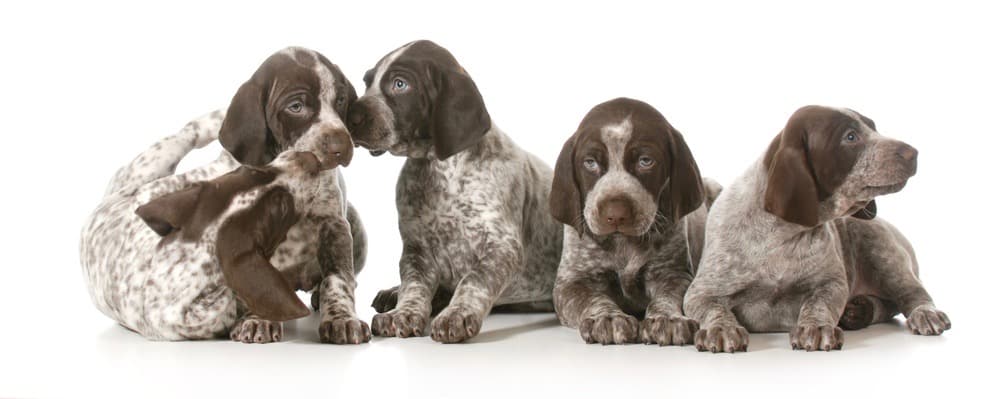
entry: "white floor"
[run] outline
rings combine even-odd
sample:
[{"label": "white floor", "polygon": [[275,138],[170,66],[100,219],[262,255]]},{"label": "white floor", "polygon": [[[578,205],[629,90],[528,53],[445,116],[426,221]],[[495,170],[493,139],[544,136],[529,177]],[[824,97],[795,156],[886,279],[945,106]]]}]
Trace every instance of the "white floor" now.
[{"label": "white floor", "polygon": [[286,342],[263,345],[250,345],[225,341],[203,342],[151,342],[96,315],[96,311],[77,313],[74,322],[62,323],[57,320],[45,325],[9,324],[3,327],[0,396],[7,397],[170,397],[193,396],[262,397],[282,395],[336,397],[360,395],[371,397],[564,397],[567,391],[583,397],[622,397],[631,393],[661,397],[676,393],[753,396],[868,397],[877,393],[903,393],[939,397],[955,392],[985,394],[976,387],[995,375],[991,360],[979,366],[971,363],[978,341],[969,337],[969,326],[955,316],[956,329],[941,337],[911,336],[900,322],[847,333],[845,350],[829,353],[805,353],[790,350],[786,334],[753,334],[749,352],[734,355],[698,353],[693,347],[605,346],[583,344],[575,331],[559,325],[553,314],[493,315],[487,319],[482,333],[468,344],[440,345],[427,338],[404,339],[378,338],[361,346],[335,346],[318,344],[316,316],[286,324]]}]

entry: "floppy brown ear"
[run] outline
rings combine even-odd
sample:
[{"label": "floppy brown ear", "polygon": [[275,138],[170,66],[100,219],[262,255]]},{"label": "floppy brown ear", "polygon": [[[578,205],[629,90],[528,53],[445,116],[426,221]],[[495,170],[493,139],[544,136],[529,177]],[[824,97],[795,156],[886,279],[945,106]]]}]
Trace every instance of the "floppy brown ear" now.
[{"label": "floppy brown ear", "polygon": [[221,126],[219,134],[219,141],[226,150],[234,156],[236,160],[243,164],[257,166],[262,166],[274,159],[277,146],[273,141],[273,137],[267,126],[265,111],[265,95],[262,89],[258,84],[251,80],[242,85],[233,98]]},{"label": "floppy brown ear", "polygon": [[551,191],[549,198],[549,205],[551,213],[559,222],[574,227],[581,235],[583,231],[582,198],[575,178],[574,151],[576,136],[575,134],[565,142],[555,165]]},{"label": "floppy brown ear", "polygon": [[273,189],[263,195],[255,205],[230,218],[219,230],[216,249],[225,282],[247,306],[252,313],[266,320],[283,321],[308,316],[309,310],[296,295],[294,289],[277,269],[268,260],[276,248],[286,237],[286,232],[297,222],[292,195],[283,189]]},{"label": "floppy brown ear", "polygon": [[867,203],[865,207],[854,213],[852,216],[861,219],[866,220],[870,220],[875,218],[877,213],[877,208],[875,200],[871,200],[871,201]]},{"label": "floppy brown ear", "polygon": [[137,208],[135,212],[151,229],[161,236],[166,236],[172,232],[180,229],[193,213],[197,204],[203,185],[196,184],[184,189],[158,197]]},{"label": "floppy brown ear", "polygon": [[660,194],[659,211],[673,222],[692,212],[702,205],[704,198],[704,189],[699,169],[693,156],[680,133],[674,129],[669,129],[669,146],[671,161],[669,176],[669,180]]},{"label": "floppy brown ear", "polygon": [[768,173],[764,202],[765,210],[786,221],[809,227],[818,225],[818,208],[819,202],[817,184],[812,174],[805,148],[806,144],[803,130],[791,130],[785,129],[773,141],[764,160]]},{"label": "floppy brown ear", "polygon": [[445,159],[469,147],[477,141],[490,129],[491,121],[480,93],[472,80],[464,71],[452,70],[445,70],[438,74],[437,90],[435,102],[432,107],[431,114],[430,132],[433,142],[436,157],[441,160]]}]

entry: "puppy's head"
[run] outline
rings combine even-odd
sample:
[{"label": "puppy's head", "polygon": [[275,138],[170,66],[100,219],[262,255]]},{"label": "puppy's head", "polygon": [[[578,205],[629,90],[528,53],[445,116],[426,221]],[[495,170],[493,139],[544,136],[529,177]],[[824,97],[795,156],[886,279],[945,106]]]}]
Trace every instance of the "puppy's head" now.
[{"label": "puppy's head", "polygon": [[806,106],[796,111],[790,118],[782,132],[774,138],[763,160],[768,173],[764,205],[767,211],[789,222],[811,227],[831,219],[850,215],[866,219],[874,218],[876,211],[874,197],[899,191],[916,172],[917,151],[906,143],[885,137],[878,133],[872,120],[852,110],[817,106]]},{"label": "puppy's head", "polygon": [[259,166],[265,165],[282,152],[290,149],[314,153],[325,169],[348,164],[352,158],[353,144],[342,120],[350,105],[357,97],[355,90],[336,65],[317,52],[301,48],[291,47],[275,53],[264,62],[247,82],[242,85],[233,98],[219,133],[220,142],[241,164]]},{"label": "puppy's head", "polygon": [[364,77],[366,92],[351,108],[347,119],[349,128],[355,142],[377,155],[389,151],[394,155],[415,158],[432,157],[443,160],[471,146],[490,129],[491,120],[478,89],[468,74],[448,51],[432,42],[424,40],[409,43],[385,56]]},{"label": "puppy's head", "polygon": [[673,128],[659,112],[644,102],[624,98],[620,98],[597,105],[583,119],[574,135],[566,142],[556,163],[549,207],[556,219],[575,228],[581,233],[588,230],[597,235],[616,233],[632,236],[644,235],[657,222],[674,222],[701,206],[704,197],[701,179],[697,165],[681,134]]}]

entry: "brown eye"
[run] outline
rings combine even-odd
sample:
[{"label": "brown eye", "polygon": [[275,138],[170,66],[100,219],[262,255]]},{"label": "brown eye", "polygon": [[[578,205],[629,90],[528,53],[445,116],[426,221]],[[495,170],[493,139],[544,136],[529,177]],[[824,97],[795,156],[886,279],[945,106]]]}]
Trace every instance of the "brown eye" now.
[{"label": "brown eye", "polygon": [[586,170],[593,172],[598,172],[599,170],[599,165],[598,163],[595,159],[591,158],[587,158],[583,160],[583,165]]},{"label": "brown eye", "polygon": [[304,108],[304,104],[300,101],[295,101],[288,105],[286,109],[290,112],[294,114],[299,114],[303,112]]},{"label": "brown eye", "polygon": [[655,160],[653,158],[646,156],[641,156],[638,161],[638,166],[642,169],[646,169],[650,168],[655,164]]}]

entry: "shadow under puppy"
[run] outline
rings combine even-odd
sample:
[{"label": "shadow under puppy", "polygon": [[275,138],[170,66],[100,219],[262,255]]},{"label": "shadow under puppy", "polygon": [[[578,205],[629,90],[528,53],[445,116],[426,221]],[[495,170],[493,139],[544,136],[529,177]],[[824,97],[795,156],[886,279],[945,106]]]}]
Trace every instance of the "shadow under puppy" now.
[{"label": "shadow under puppy", "polygon": [[[552,173],[547,164],[520,148],[492,122],[481,95],[470,76],[447,50],[426,40],[411,42],[385,56],[364,76],[367,91],[351,108],[347,123],[355,142],[377,155],[386,151],[407,158],[398,178],[396,197],[403,251],[400,261],[401,286],[381,292],[373,304],[380,312],[371,323],[374,335],[406,337],[423,335],[429,323],[432,340],[447,343],[460,342],[478,335],[484,318],[495,305],[520,304],[528,309],[552,311],[551,294],[561,246],[560,226],[546,209]],[[434,302],[448,305],[430,322]]]},{"label": "shadow under puppy", "polygon": [[565,224],[563,252],[554,291],[555,307],[561,324],[578,329],[587,343],[620,344],[640,341],[648,344],[679,345],[692,343],[698,324],[682,314],[682,299],[698,265],[708,205],[722,189],[717,183],[701,177],[696,163],[681,134],[654,108],[642,101],[620,98],[597,105],[585,116],[573,136],[566,141],[557,161],[550,203],[551,211],[558,220]]},{"label": "shadow under puppy", "polygon": [[694,339],[698,350],[716,352],[746,351],[749,332],[790,332],[791,347],[810,351],[840,349],[844,342],[841,328],[856,329],[891,319],[901,311],[912,333],[936,336],[952,326],[947,316],[936,308],[918,277],[918,266],[911,245],[896,228],[876,215],[875,197],[900,191],[916,170],[917,150],[902,142],[879,135],[872,120],[852,110],[809,105],[796,111],[764,154],[717,199],[708,218],[705,247],[700,269],[685,298],[685,312],[700,322],[701,328]]},{"label": "shadow under puppy", "polygon": [[[204,339],[228,335],[235,340],[260,343],[281,340],[281,321],[306,315],[308,310],[296,299],[293,289],[313,290],[313,304],[321,312],[320,337],[324,342],[359,343],[369,340],[370,330],[353,312],[354,273],[364,264],[365,238],[359,218],[346,201],[343,180],[336,167],[350,162],[353,144],[339,117],[357,96],[338,68],[317,52],[290,47],[269,57],[235,95],[227,113],[217,112],[189,124],[183,131],[159,142],[117,172],[100,206],[86,223],[81,238],[81,261],[94,304],[107,316],[150,339]],[[173,170],[187,153],[218,139],[226,149],[217,161],[175,176]]]}]

